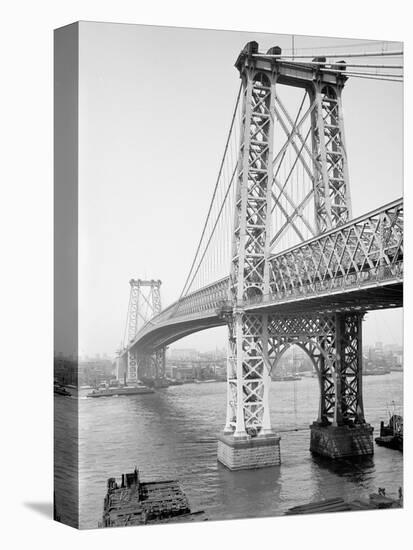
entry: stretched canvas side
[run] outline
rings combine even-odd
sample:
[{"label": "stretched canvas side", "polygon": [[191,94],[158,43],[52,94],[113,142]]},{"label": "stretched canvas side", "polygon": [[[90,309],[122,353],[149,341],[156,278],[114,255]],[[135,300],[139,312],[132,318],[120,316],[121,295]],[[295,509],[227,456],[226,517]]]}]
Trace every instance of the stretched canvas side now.
[{"label": "stretched canvas side", "polygon": [[[79,527],[78,438],[78,401],[77,397],[78,341],[78,24],[76,23],[55,30],[54,35],[54,373],[55,377],[54,388],[55,393],[54,412],[54,519],[74,527]],[[69,399],[59,399],[60,394],[71,394]]]}]

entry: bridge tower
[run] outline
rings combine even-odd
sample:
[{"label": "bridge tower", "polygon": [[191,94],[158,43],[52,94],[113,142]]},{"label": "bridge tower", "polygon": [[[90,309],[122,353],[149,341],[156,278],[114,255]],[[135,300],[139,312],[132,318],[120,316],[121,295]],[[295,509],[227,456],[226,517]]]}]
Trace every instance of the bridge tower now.
[{"label": "bridge tower", "polygon": [[157,380],[165,377],[165,349],[163,348],[147,353],[141,352],[130,346],[134,339],[139,329],[148,322],[156,315],[160,313],[161,309],[160,280],[154,280],[130,279],[130,295],[127,322],[127,331],[128,345],[126,371],[126,382],[129,384],[137,383],[139,379],[153,379]]},{"label": "bridge tower", "polygon": [[[249,42],[239,56],[235,65],[239,71],[242,83],[242,108],[231,266],[228,298],[232,306],[223,310],[229,329],[227,376],[227,416],[224,431],[218,442],[218,460],[231,469],[255,468],[280,464],[280,439],[272,429],[269,406],[270,372],[288,345],[299,344],[309,354],[318,373],[320,384],[320,403],[318,420],[311,426],[311,451],[332,457],[372,453],[372,428],[364,422],[361,388],[361,329],[362,313],[329,312],[299,313],[283,315],[245,311],[245,304],[257,298],[264,302],[269,299],[271,281],[270,264],[273,171],[276,89],[277,83],[306,89],[311,102],[312,179],[316,232],[320,234],[352,219],[341,100],[341,93],[347,77],[335,71],[321,71],[325,59],[317,58],[317,64],[296,65],[277,59],[282,50],[276,46],[261,56],[256,42]],[[304,147],[304,139],[297,133]]]}]

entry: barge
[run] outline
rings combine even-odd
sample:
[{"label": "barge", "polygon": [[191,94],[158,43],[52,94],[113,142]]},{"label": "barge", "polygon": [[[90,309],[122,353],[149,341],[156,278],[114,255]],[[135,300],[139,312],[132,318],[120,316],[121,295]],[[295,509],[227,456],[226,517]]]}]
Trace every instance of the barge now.
[{"label": "barge", "polygon": [[191,512],[188,499],[177,481],[173,480],[141,482],[136,466],[133,473],[122,474],[121,482],[117,483],[115,478],[109,478],[107,482],[107,492],[104,502],[104,508],[102,520],[98,527],[110,527],[140,525],[155,523],[166,523],[180,521],[203,521],[207,519],[203,511]]},{"label": "barge", "polygon": [[134,386],[122,386],[116,387],[102,388],[96,389],[91,392],[87,394],[87,397],[95,398],[102,397],[108,397],[130,395],[145,394],[154,393],[154,390],[144,385],[138,385]]},{"label": "barge", "polygon": [[402,489],[399,488],[398,498],[386,496],[385,489],[379,488],[377,493],[370,494],[368,500],[363,499],[347,501],[342,498],[332,498],[296,506],[288,509],[285,515],[292,515],[329,513],[343,511],[349,511],[396,508],[401,508],[403,504]]}]

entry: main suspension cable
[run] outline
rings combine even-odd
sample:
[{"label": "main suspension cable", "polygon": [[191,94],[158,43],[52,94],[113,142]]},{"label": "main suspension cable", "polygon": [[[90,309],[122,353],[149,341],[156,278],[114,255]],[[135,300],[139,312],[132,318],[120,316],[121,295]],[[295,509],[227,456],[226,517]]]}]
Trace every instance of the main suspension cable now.
[{"label": "main suspension cable", "polygon": [[296,55],[270,54],[259,53],[257,54],[252,54],[253,57],[265,57],[278,59],[283,60],[306,58],[323,57],[327,58],[350,57],[376,57],[380,56],[391,57],[403,56],[403,51],[391,51],[389,52],[369,52],[353,53],[355,52],[347,53],[336,53],[310,54]]}]

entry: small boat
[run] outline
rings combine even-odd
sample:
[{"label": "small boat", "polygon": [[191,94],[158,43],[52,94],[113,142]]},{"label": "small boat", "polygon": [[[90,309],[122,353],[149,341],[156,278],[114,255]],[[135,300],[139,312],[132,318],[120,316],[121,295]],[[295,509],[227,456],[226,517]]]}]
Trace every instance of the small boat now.
[{"label": "small boat", "polygon": [[168,384],[171,386],[183,385],[185,383],[181,380],[177,379],[167,378]]},{"label": "small boat", "polygon": [[97,398],[100,397],[109,397],[131,395],[137,395],[154,393],[153,389],[143,385],[137,385],[135,386],[130,386],[110,387],[95,389],[91,393],[87,394],[87,397]]},{"label": "small boat", "polygon": [[397,414],[393,414],[389,417],[389,421],[387,426],[384,425],[384,421],[381,421],[380,428],[380,436],[375,438],[376,444],[380,446],[384,446],[389,448],[398,450],[403,451],[403,417]]},{"label": "small boat", "polygon": [[365,376],[376,376],[390,374],[390,369],[378,368],[376,369],[371,369],[367,370],[367,369],[363,371],[362,375]]},{"label": "small boat", "polygon": [[273,376],[272,379],[274,381],[294,381],[301,380],[301,377],[297,375],[287,375],[283,376]]},{"label": "small boat", "polygon": [[54,385],[54,393],[59,395],[66,396],[71,396],[71,393],[64,387],[58,383],[55,382]]}]

